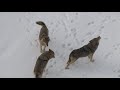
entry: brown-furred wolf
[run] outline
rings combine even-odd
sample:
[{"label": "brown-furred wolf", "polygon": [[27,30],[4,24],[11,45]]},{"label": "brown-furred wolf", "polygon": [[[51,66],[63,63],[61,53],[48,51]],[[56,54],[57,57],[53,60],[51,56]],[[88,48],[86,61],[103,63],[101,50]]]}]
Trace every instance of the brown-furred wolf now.
[{"label": "brown-furred wolf", "polygon": [[[45,52],[45,48],[47,47],[50,40],[49,36],[49,32],[47,27],[44,22],[40,21],[38,21],[35,23],[42,26],[42,27],[40,31],[39,37],[40,47],[40,51],[41,53]],[[43,50],[42,47],[42,46],[44,46]]]},{"label": "brown-furred wolf", "polygon": [[46,51],[39,56],[36,62],[34,69],[34,73],[36,78],[42,78],[43,73],[49,60],[53,58],[55,58],[55,54],[54,53],[50,48],[49,51]]},{"label": "brown-furred wolf", "polygon": [[90,40],[88,44],[83,46],[84,47],[82,47],[78,49],[73,50],[70,54],[69,57],[69,61],[68,59],[67,66],[66,65],[65,69],[69,69],[69,65],[73,63],[78,59],[81,57],[87,57],[88,55],[88,59],[89,58],[91,62],[94,62],[93,57],[93,55],[98,47],[99,43],[99,42],[101,38],[99,35],[97,38],[92,38],[94,39]]}]

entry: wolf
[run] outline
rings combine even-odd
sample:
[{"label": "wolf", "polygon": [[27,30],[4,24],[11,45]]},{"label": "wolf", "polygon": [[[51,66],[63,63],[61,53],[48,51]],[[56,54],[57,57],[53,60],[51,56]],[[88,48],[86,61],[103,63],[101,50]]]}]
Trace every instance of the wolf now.
[{"label": "wolf", "polygon": [[[39,37],[40,47],[40,51],[41,53],[45,52],[45,48],[47,47],[50,40],[49,36],[49,32],[47,27],[43,21],[38,21],[35,23],[42,26],[42,27],[40,31]],[[44,46],[43,50],[42,47],[42,46]]]},{"label": "wolf", "polygon": [[69,69],[69,65],[73,63],[78,59],[81,57],[87,57],[88,55],[88,59],[89,58],[91,62],[94,62],[93,57],[93,55],[97,49],[101,38],[99,35],[98,37],[92,39],[92,41],[91,39],[87,45],[85,45],[82,47],[78,49],[73,50],[70,54],[69,57],[69,61],[68,59],[67,66],[66,65],[65,69]]},{"label": "wolf", "polygon": [[39,56],[36,62],[34,69],[35,78],[42,78],[43,73],[46,67],[49,60],[53,58],[55,58],[55,54],[54,53],[50,48],[49,51],[46,51]]}]

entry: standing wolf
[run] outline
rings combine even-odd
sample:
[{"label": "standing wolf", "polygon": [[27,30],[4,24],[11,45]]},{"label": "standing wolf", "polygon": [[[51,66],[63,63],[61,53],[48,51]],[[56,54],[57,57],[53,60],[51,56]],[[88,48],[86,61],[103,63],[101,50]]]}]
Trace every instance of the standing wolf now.
[{"label": "standing wolf", "polygon": [[94,62],[93,57],[93,55],[98,47],[99,43],[99,42],[101,38],[99,35],[98,37],[91,40],[90,40],[88,44],[78,49],[76,49],[71,52],[69,56],[69,61],[68,59],[67,66],[66,65],[65,69],[69,69],[69,65],[73,63],[78,59],[81,57],[86,57],[87,55],[91,62]]},{"label": "standing wolf", "polygon": [[42,75],[45,69],[48,62],[51,58],[55,58],[54,52],[53,51],[49,49],[49,51],[46,51],[39,56],[36,63],[34,70],[35,77],[38,78],[42,78]]},{"label": "standing wolf", "polygon": [[[42,27],[40,31],[39,37],[40,47],[40,51],[41,53],[45,52],[45,49],[48,45],[49,41],[50,41],[48,28],[46,27],[45,23],[41,21],[37,21],[36,24],[43,26]],[[44,46],[43,50],[42,47],[42,46]]]}]

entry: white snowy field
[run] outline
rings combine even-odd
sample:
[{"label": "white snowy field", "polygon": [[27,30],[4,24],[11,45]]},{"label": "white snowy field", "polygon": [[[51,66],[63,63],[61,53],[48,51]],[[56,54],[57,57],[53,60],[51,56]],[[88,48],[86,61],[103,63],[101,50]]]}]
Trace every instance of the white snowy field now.
[{"label": "white snowy field", "polygon": [[[55,58],[50,60],[47,66],[43,75],[43,78],[119,78],[120,76],[120,12],[0,12],[0,78],[34,78],[34,75],[33,70],[37,59],[40,54],[40,49],[38,39],[39,34],[40,30],[41,27],[34,22],[39,21],[44,21],[47,26],[49,30],[49,33],[51,41],[49,43],[49,48],[53,50],[55,53]],[[98,36],[99,34],[101,37],[100,44],[93,57],[96,60],[93,63],[86,57],[78,59],[74,64],[70,66],[70,69],[65,70],[66,63],[68,60],[69,55],[72,50],[75,49],[79,48],[86,44],[92,39]]]}]

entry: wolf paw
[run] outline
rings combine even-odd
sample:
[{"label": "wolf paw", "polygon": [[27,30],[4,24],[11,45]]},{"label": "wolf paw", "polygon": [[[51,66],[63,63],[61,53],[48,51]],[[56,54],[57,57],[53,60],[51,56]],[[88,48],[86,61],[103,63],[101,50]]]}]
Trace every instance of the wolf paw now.
[{"label": "wolf paw", "polygon": [[69,69],[69,67],[65,67],[65,69]]},{"label": "wolf paw", "polygon": [[94,59],[90,61],[92,62],[96,61],[94,60]]}]

